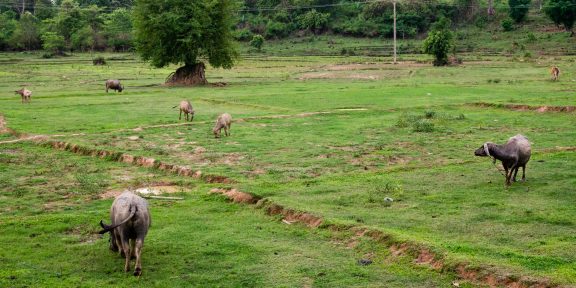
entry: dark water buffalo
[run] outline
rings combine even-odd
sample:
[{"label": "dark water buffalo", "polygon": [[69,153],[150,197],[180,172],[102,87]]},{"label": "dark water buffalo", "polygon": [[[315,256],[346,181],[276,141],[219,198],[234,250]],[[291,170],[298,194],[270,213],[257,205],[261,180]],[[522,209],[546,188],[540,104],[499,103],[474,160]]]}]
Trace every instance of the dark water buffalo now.
[{"label": "dark water buffalo", "polygon": [[493,157],[494,161],[499,160],[501,161],[506,173],[506,185],[510,185],[512,181],[516,182],[516,176],[519,168],[522,167],[523,170],[522,181],[525,181],[525,167],[531,156],[531,144],[525,136],[519,134],[509,138],[507,143],[503,145],[499,145],[489,142],[484,143],[482,146],[475,151],[475,156],[484,156]]},{"label": "dark water buffalo", "polygon": [[124,89],[123,84],[122,86],[119,80],[107,80],[106,83],[106,90],[107,94],[109,89],[110,89],[118,91],[118,92],[122,92]]},{"label": "dark water buffalo", "polygon": [[120,251],[121,256],[125,258],[125,272],[130,272],[130,260],[132,256],[136,256],[136,261],[134,275],[138,276],[142,274],[141,263],[141,252],[143,245],[144,239],[148,232],[151,221],[150,214],[146,200],[138,196],[131,192],[125,192],[114,199],[111,209],[111,225],[107,225],[100,221],[100,225],[104,228],[98,233],[103,234],[110,231],[110,249],[115,252]]}]

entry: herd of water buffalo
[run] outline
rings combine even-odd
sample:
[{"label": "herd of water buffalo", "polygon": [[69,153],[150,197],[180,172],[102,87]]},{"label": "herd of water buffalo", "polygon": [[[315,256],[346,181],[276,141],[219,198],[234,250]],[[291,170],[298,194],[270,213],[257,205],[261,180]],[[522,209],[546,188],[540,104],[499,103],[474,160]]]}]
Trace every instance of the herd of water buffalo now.
[{"label": "herd of water buffalo", "polygon": [[[121,256],[125,258],[125,271],[130,272],[130,261],[133,256],[136,260],[134,275],[138,276],[142,274],[141,261],[141,252],[145,238],[151,223],[151,217],[146,200],[131,192],[125,192],[114,199],[110,212],[111,224],[107,225],[100,221],[102,229],[99,234],[110,233],[110,249],[115,252],[119,252]],[[531,144],[525,136],[519,134],[510,138],[506,144],[500,145],[490,142],[485,143],[474,152],[475,156],[492,157],[494,162],[500,160],[505,171],[506,186],[516,181],[516,176],[520,167],[523,169],[522,180],[525,181],[525,167],[531,156]],[[230,114],[223,112],[217,119],[212,131],[216,138],[220,138],[222,128],[226,136],[229,136],[232,119]],[[179,105],[174,106],[173,108],[179,107],[179,121],[184,113],[185,121],[193,121],[195,111],[188,100],[182,100]],[[125,88],[119,80],[106,80],[106,93],[111,89],[121,93]],[[18,95],[21,95],[22,103],[30,103],[32,92],[25,88],[15,91]],[[551,72],[554,80],[558,80],[559,69],[554,66]]]}]

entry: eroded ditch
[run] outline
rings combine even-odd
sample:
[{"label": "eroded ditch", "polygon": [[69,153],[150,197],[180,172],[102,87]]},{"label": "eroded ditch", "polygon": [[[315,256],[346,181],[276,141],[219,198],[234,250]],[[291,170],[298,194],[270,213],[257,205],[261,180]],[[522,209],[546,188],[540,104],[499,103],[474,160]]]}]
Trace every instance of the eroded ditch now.
[{"label": "eroded ditch", "polygon": [[545,105],[541,106],[537,106],[521,104],[499,104],[483,102],[474,102],[476,103],[467,104],[472,106],[479,107],[502,108],[517,111],[534,111],[542,113],[547,112],[558,112],[571,113],[576,111],[576,106],[551,106]]},{"label": "eroded ditch", "polygon": [[[300,223],[310,228],[325,229],[332,231],[346,231],[354,235],[348,242],[350,247],[354,247],[360,237],[367,237],[390,251],[390,257],[409,257],[414,264],[426,266],[439,273],[451,273],[455,275],[461,280],[477,284],[493,287],[526,288],[541,288],[564,287],[552,282],[548,279],[519,275],[491,266],[484,266],[472,265],[466,262],[458,262],[448,261],[445,255],[421,244],[405,241],[397,241],[393,235],[377,230],[353,225],[349,226],[327,223],[323,218],[307,212],[291,209],[275,203],[267,199],[234,189],[214,188],[209,193],[225,195],[231,202],[248,205],[264,210],[267,215],[281,217],[283,223],[289,224]],[[45,140],[33,142],[45,146],[82,155],[126,163],[139,166],[158,169],[186,177],[192,177],[210,183],[216,183],[229,184],[236,182],[232,179],[218,175],[205,175],[200,171],[194,171],[188,167],[167,163],[150,158],[112,151],[95,149],[60,141]]]}]

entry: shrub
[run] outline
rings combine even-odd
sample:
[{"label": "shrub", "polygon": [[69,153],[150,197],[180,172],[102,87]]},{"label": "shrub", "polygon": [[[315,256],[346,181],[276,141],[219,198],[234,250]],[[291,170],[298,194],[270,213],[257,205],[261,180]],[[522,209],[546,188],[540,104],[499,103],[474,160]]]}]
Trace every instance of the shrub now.
[{"label": "shrub", "polygon": [[452,49],[453,45],[453,36],[450,30],[450,20],[446,18],[441,18],[438,22],[434,23],[434,24],[423,44],[424,51],[425,53],[434,55],[435,59],[434,62],[434,66],[443,66],[448,64],[448,52]]},{"label": "shrub", "polygon": [[536,42],[537,40],[536,36],[533,34],[535,33],[529,32],[527,34],[527,41],[530,42]]},{"label": "shrub", "polygon": [[318,12],[314,9],[313,9],[297,17],[298,26],[302,29],[307,29],[311,31],[315,34],[325,28],[327,23],[328,23],[328,19],[330,15],[329,13],[322,13]]},{"label": "shrub", "polygon": [[264,41],[264,37],[261,35],[257,34],[256,36],[255,34],[250,42],[250,46],[251,46],[255,48],[259,51],[260,51],[263,45]]},{"label": "shrub", "polygon": [[414,122],[413,127],[413,131],[416,132],[433,132],[434,130],[434,123],[427,119],[419,119],[418,121]]},{"label": "shrub", "polygon": [[106,65],[106,61],[105,61],[104,57],[100,56],[93,59],[93,65]]},{"label": "shrub", "polygon": [[249,29],[245,28],[234,31],[236,32],[234,36],[236,40],[241,41],[248,41],[252,39],[254,35]]},{"label": "shrub", "polygon": [[501,25],[504,31],[508,32],[514,30],[513,21],[513,20],[509,18],[505,18],[507,19],[502,20]]},{"label": "shrub", "polygon": [[63,51],[65,47],[65,42],[64,37],[60,35],[55,32],[45,32],[41,37],[43,44],[43,49],[54,54],[62,54]]},{"label": "shrub", "polygon": [[525,20],[527,14],[529,9],[531,0],[509,0],[508,2],[510,7],[509,14],[510,18],[511,18],[517,23],[519,23]]},{"label": "shrub", "polygon": [[273,21],[269,21],[266,26],[266,30],[265,34],[266,38],[270,39],[271,38],[281,38],[285,37],[289,35],[290,31],[289,26],[284,23]]},{"label": "shrub", "polygon": [[436,112],[434,111],[426,111],[425,114],[425,118],[430,119],[435,118],[436,114]]}]

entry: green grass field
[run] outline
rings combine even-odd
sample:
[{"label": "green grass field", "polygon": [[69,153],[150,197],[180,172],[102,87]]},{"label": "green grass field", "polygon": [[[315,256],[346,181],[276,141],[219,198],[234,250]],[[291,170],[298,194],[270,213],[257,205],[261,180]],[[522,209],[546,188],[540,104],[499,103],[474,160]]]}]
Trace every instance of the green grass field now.
[{"label": "green grass field", "polygon": [[[300,224],[287,225],[251,206],[228,204],[223,198],[206,193],[213,188],[233,188],[265,198],[280,205],[322,217],[326,223],[344,227],[362,227],[382,232],[398,243],[409,242],[428,247],[449,263],[468,263],[506,273],[544,278],[560,284],[576,284],[576,210],[572,209],[576,198],[575,113],[507,109],[504,105],[576,106],[576,57],[493,58],[452,67],[436,68],[422,61],[403,61],[395,66],[388,57],[353,56],[249,57],[230,70],[207,69],[209,82],[226,82],[226,87],[162,87],[163,80],[175,67],[153,70],[130,54],[107,54],[109,66],[92,66],[89,54],[45,60],[34,54],[1,54],[0,59],[0,108],[8,127],[21,134],[0,134],[0,141],[8,142],[27,135],[47,135],[51,140],[65,141],[87,147],[144,156],[234,180],[231,184],[206,183],[156,170],[59,151],[27,141],[0,144],[0,242],[4,248],[0,253],[0,286],[98,286],[105,285],[265,287],[447,287],[458,278],[452,271],[439,272],[405,257],[393,257],[387,247],[368,237],[358,237],[359,244],[347,245],[356,237],[349,232],[323,228],[309,229]],[[107,238],[94,237],[99,219],[107,219],[111,199],[100,199],[104,192],[158,185],[177,185],[182,201],[151,200],[153,224],[143,249],[143,276],[138,279],[122,272],[122,260],[107,250]],[[487,141],[502,143],[519,132],[532,140],[533,156],[527,167],[527,182],[504,186],[504,178],[487,158],[473,157],[473,151]],[[232,136],[215,140],[210,130],[217,115],[225,111],[233,115]],[[175,105],[188,98],[197,112],[191,125],[179,120]],[[120,78],[127,89],[121,93],[104,93],[105,79]],[[13,91],[25,86],[33,91],[32,104],[22,104]],[[563,70],[559,82],[549,81],[549,67],[556,63]],[[375,264],[359,267],[357,260],[370,257]]]}]

